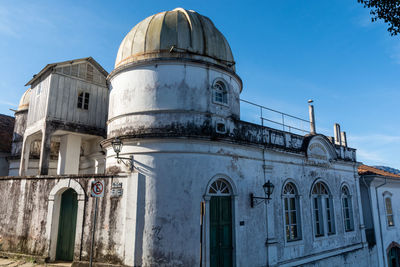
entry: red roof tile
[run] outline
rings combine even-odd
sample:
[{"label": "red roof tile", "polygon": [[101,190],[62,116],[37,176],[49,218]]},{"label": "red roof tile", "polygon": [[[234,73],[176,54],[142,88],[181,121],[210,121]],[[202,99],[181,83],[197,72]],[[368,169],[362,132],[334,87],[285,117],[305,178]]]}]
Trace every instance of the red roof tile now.
[{"label": "red roof tile", "polygon": [[400,175],[395,174],[390,172],[385,171],[380,169],[365,165],[360,165],[358,168],[358,174],[361,175],[378,175],[392,177],[399,177],[400,179]]}]

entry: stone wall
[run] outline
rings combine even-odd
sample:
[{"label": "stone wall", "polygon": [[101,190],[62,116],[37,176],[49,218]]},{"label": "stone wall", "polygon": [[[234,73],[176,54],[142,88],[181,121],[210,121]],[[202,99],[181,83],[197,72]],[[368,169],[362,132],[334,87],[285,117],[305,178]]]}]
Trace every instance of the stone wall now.
[{"label": "stone wall", "polygon": [[[83,215],[80,240],[75,240],[75,244],[81,244],[74,249],[74,261],[83,260],[89,260],[89,255],[91,240],[91,233],[93,217],[94,198],[89,196],[91,183],[95,178],[91,176],[78,176],[64,177],[60,176],[54,177],[49,176],[45,177],[0,177],[0,228],[0,251],[4,251],[42,256],[46,258],[52,258],[50,246],[55,242],[53,232],[51,234],[52,216],[48,214],[51,200],[51,191],[58,186],[61,192],[67,188],[58,184],[80,186],[84,193],[83,202],[83,209],[79,208]],[[121,263],[123,258],[121,232],[121,219],[124,213],[123,196],[118,198],[110,198],[110,190],[112,182],[123,182],[124,178],[108,176],[101,176],[97,175],[96,178],[105,182],[105,196],[98,201],[98,210],[95,240],[95,249],[94,253],[96,261],[104,262]],[[77,222],[77,232],[79,227],[80,218]]]}]

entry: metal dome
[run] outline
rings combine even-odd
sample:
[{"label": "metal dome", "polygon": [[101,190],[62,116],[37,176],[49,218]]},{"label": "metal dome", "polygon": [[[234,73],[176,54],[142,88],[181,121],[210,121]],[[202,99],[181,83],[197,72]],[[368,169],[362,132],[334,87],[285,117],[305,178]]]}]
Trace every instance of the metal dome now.
[{"label": "metal dome", "polygon": [[120,45],[115,64],[115,68],[137,62],[155,59],[166,59],[177,58],[212,63],[229,69],[235,71],[233,55],[229,45],[222,33],[216,28],[210,19],[191,10],[187,10],[180,8],[159,13],[151,16],[138,23],[126,36]]},{"label": "metal dome", "polygon": [[21,111],[28,110],[29,106],[31,92],[31,88],[29,88],[29,89],[25,91],[20,100],[17,111]]}]

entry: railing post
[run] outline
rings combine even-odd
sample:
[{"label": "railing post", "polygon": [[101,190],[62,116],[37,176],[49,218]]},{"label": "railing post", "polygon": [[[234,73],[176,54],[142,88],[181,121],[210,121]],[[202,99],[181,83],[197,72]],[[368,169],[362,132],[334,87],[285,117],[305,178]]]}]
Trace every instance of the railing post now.
[{"label": "railing post", "polygon": [[[310,121],[294,116],[263,106],[250,102],[246,100],[240,99],[241,102],[260,108],[260,114],[261,126],[265,127],[264,126],[264,120],[282,126],[283,131],[285,131],[285,127],[288,128],[289,132],[293,130],[298,131],[304,133],[310,133],[310,132],[315,134],[315,125],[314,108],[312,104],[311,106],[312,100],[311,100],[309,109],[310,117]],[[276,113],[281,115],[282,119],[281,123],[278,122],[278,120],[274,121],[263,117],[263,109]],[[296,120],[296,121],[300,121],[300,128],[294,126],[286,125],[285,124],[285,116],[287,116]],[[304,123],[305,122],[310,125],[310,131],[305,130]]]},{"label": "railing post", "polygon": [[263,122],[264,120],[263,121],[263,116],[262,107],[260,107],[260,112],[261,118],[260,116],[261,120],[261,125],[264,126]]}]

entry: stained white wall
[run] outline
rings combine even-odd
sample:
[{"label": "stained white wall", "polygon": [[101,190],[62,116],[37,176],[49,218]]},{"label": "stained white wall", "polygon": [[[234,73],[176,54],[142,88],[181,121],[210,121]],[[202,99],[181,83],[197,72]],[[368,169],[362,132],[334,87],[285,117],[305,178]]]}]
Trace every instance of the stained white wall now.
[{"label": "stained white wall", "polygon": [[[239,99],[240,89],[240,83],[236,77],[230,73],[215,68],[192,64],[185,64],[179,62],[163,63],[154,65],[133,67],[125,70],[111,78],[109,113],[108,135],[114,131],[137,129],[143,127],[158,128],[172,123],[183,124],[190,122],[200,125],[204,122],[203,115],[212,114],[219,117],[226,118],[232,115],[239,117],[240,109]],[[223,79],[228,87],[228,105],[213,104],[213,95],[212,84],[217,77]]]},{"label": "stained white wall", "polygon": [[[270,263],[291,266],[300,264],[306,264],[316,260],[322,260],[328,257],[337,257],[332,261],[341,266],[345,264],[365,266],[369,266],[370,256],[367,248],[363,247],[357,199],[353,198],[355,230],[351,232],[344,232],[342,212],[340,198],[340,187],[344,181],[348,184],[352,194],[356,191],[354,168],[351,163],[341,162],[334,162],[330,168],[308,162],[304,156],[271,150],[266,151],[266,163],[270,169],[268,177],[276,187],[270,203],[266,206],[263,204],[250,209],[249,193],[263,197],[262,186],[264,182],[263,171],[262,150],[249,146],[194,140],[155,140],[125,141],[121,157],[134,154],[136,167],[138,172],[131,175],[132,183],[126,209],[134,213],[128,216],[132,230],[126,233],[126,265],[156,265],[163,261],[175,266],[180,264],[194,266],[199,264],[200,234],[199,224],[200,216],[200,202],[205,200],[207,186],[212,178],[219,175],[229,178],[237,189],[237,194],[234,198],[234,226],[236,266],[265,266],[267,258],[265,243],[267,238],[266,208],[270,209],[268,227],[268,234],[276,240],[270,246]],[[334,198],[336,234],[319,238],[314,237],[311,211],[310,192],[312,184],[318,178],[323,178],[329,186]],[[283,184],[287,178],[292,178],[297,184],[301,195],[303,239],[298,242],[290,244],[285,243],[281,193]],[[107,168],[116,165],[126,171],[126,167],[115,162],[112,148],[108,148]],[[355,253],[356,257],[342,257],[345,252]],[[206,234],[205,243],[210,238]],[[207,254],[207,246],[203,251]],[[206,218],[206,228],[209,222]],[[242,220],[245,225],[239,225]]]},{"label": "stained white wall", "polygon": [[34,83],[32,86],[30,97],[27,124],[28,128],[37,122],[45,118],[47,113],[47,107],[49,91],[50,91],[51,75],[44,75],[40,81]]},{"label": "stained white wall", "polygon": [[[400,181],[396,179],[387,179],[375,177],[370,185],[369,189],[370,197],[371,195],[370,201],[376,240],[376,248],[378,255],[379,266],[386,266],[387,262],[387,249],[392,242],[400,243],[400,206],[397,204],[400,203]],[[389,226],[387,222],[386,211],[384,200],[386,196],[391,196],[394,221],[394,226]]]}]

